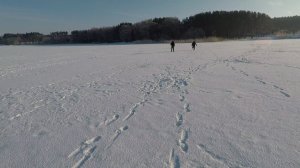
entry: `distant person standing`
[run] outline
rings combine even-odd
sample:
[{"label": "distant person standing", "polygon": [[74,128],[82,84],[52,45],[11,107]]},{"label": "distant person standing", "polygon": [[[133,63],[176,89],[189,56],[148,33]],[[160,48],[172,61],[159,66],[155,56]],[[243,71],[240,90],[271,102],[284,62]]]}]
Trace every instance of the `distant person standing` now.
[{"label": "distant person standing", "polygon": [[195,50],[195,48],[197,45],[195,41],[193,41],[192,44],[192,49]]},{"label": "distant person standing", "polygon": [[173,41],[170,43],[171,47],[171,52],[174,52],[175,44],[175,42]]}]

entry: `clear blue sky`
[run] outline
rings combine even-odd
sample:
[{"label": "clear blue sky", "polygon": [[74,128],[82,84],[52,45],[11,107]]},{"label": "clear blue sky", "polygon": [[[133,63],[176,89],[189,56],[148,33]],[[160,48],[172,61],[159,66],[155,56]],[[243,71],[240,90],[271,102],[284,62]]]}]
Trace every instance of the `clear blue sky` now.
[{"label": "clear blue sky", "polygon": [[283,16],[300,15],[300,0],[0,0],[0,34],[9,32],[14,33],[19,32],[21,33],[35,31],[45,33],[61,30],[71,31],[72,30],[115,25],[121,22],[135,22],[154,17],[173,16],[177,17],[181,19],[202,12],[218,10],[248,10],[252,11],[263,12],[273,17]]}]

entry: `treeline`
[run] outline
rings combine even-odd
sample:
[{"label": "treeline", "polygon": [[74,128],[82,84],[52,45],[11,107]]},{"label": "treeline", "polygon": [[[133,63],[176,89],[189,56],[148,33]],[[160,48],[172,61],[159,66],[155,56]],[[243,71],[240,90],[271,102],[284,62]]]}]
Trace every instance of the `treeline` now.
[{"label": "treeline", "polygon": [[173,39],[180,37],[180,32],[181,23],[178,18],[156,18],[152,19],[133,24],[131,23],[122,23],[118,25],[113,27],[109,27],[79,31],[72,31],[71,33],[72,41],[75,43],[99,43],[122,42],[129,42],[141,40],[151,40],[155,41]]},{"label": "treeline", "polygon": [[15,34],[7,33],[0,37],[0,44],[8,44],[12,45],[27,44],[51,44],[66,43],[70,43],[71,41],[71,36],[67,33],[69,32],[55,32],[51,33],[48,35],[44,35],[40,33],[36,32],[29,32],[31,33],[19,34]]},{"label": "treeline", "polygon": [[290,17],[286,17],[276,18],[273,19],[274,27],[276,31],[284,31],[288,33],[295,33],[299,32],[300,28],[300,16],[294,16]]},{"label": "treeline", "polygon": [[214,12],[206,12],[191,16],[181,21],[177,18],[172,17],[156,18],[143,21],[136,23],[122,23],[116,26],[109,27],[95,28],[87,30],[75,30],[68,34],[68,32],[55,32],[45,35],[35,32],[23,34],[4,34],[0,39],[0,43],[5,44],[49,44],[72,43],[101,43],[124,42],[142,41],[144,40],[159,41],[175,39],[190,39],[210,37],[213,36],[225,38],[238,38],[264,36],[269,35],[273,35],[279,32],[290,33],[297,33],[300,29],[300,16],[276,18],[272,18],[263,13],[244,11],[233,11],[229,12],[225,11],[216,11]]},{"label": "treeline", "polygon": [[36,43],[40,43],[42,40],[44,36],[43,34],[36,32],[30,32],[32,33],[20,34],[12,34],[8,33],[3,35],[4,36],[0,38],[0,42],[2,42],[4,44],[22,44],[22,42],[29,42],[33,44]]},{"label": "treeline", "polygon": [[185,29],[194,28],[200,28],[204,31],[206,36],[215,36],[227,38],[237,38],[253,36],[262,36],[267,35],[272,33],[273,31],[272,19],[268,15],[260,13],[244,11],[237,11],[229,12],[221,11],[218,11],[210,13],[212,12],[203,13],[195,15],[183,20],[183,24]]}]

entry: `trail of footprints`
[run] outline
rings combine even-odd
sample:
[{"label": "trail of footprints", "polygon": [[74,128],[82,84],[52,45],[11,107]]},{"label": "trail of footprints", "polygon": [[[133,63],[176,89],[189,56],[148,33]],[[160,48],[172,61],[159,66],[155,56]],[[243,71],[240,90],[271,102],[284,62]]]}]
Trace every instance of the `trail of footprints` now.
[{"label": "trail of footprints", "polygon": [[[184,94],[188,94],[188,90],[181,90],[187,86],[187,82],[182,79],[172,78],[174,81],[170,83],[171,87],[168,86],[164,87],[160,87],[155,85],[150,87],[150,91],[144,92],[147,93],[143,100],[133,105],[130,109],[128,114],[122,119],[122,124],[128,120],[136,114],[137,109],[144,105],[148,101],[147,96],[151,95],[152,93],[156,93],[158,90],[171,88],[174,87],[178,88],[181,93],[179,97],[180,102],[183,103],[183,112],[178,112],[176,115],[176,128],[180,128],[177,144],[178,147],[184,154],[188,152],[188,131],[183,128],[184,120],[186,113],[191,112],[190,105],[186,100]],[[95,143],[101,139],[100,135],[90,139],[83,142],[79,147],[69,154],[68,159],[77,158],[78,154],[83,156],[74,164],[72,168],[77,168],[82,166],[87,160],[91,158],[92,155],[95,151],[97,147]],[[123,132],[127,131],[129,128],[126,124],[125,126],[118,128],[112,136],[108,145],[104,149],[110,148]],[[175,154],[175,150],[173,148],[170,153],[169,160],[169,167],[174,168],[180,168],[179,157]],[[101,127],[105,127],[109,126],[121,118],[118,114],[114,114],[110,119],[107,119],[100,124]],[[159,83],[162,81],[160,80],[157,82]]]},{"label": "trail of footprints", "polygon": [[[179,147],[182,152],[187,153],[188,151],[188,145],[187,141],[188,139],[188,131],[185,129],[183,128],[179,128],[181,129],[179,137],[178,144]],[[190,112],[190,107],[189,103],[185,103],[184,106],[184,112],[185,113],[181,114],[178,112],[176,115],[176,125],[177,127],[181,127],[183,125],[184,119],[183,119],[185,114],[188,112]]]},{"label": "trail of footprints", "polygon": [[177,127],[181,126],[183,122],[183,117],[181,113],[180,115],[179,111],[176,115],[176,125]]},{"label": "trail of footprints", "polygon": [[188,134],[186,130],[182,129],[181,131],[180,138],[178,142],[178,144],[181,150],[185,153],[188,151],[188,146],[187,142],[186,142],[188,138]]},{"label": "trail of footprints", "polygon": [[[96,136],[81,143],[80,146],[73,151],[68,155],[68,159],[77,158],[78,154],[83,156],[77,161],[75,163],[72,167],[73,168],[78,168],[82,166],[88,159],[90,159],[93,153],[96,149],[98,147],[94,144],[102,138],[100,136]],[[124,131],[128,130],[129,127],[126,125],[122,127],[121,127],[115,131],[115,132],[111,138],[110,142],[106,147],[105,149],[109,149]],[[129,114],[122,119],[123,123],[129,119],[135,114],[137,109],[147,101],[145,100],[142,101],[137,103],[133,105],[129,112]],[[120,118],[121,117],[117,114],[116,114],[111,117],[112,118],[107,119],[98,126],[102,127],[106,127],[112,124]]]},{"label": "trail of footprints", "polygon": [[[188,131],[184,128],[184,118],[187,113],[191,111],[190,108],[190,104],[184,101],[186,100],[185,96],[181,95],[179,97],[180,102],[184,103],[183,104],[183,111],[181,114],[180,112],[176,113],[176,119],[175,126],[180,129],[179,133],[179,137],[177,141],[177,145],[180,150],[185,154],[188,152],[188,141],[187,143],[188,137]],[[175,150],[173,149],[171,149],[168,162],[168,167],[173,168],[180,168],[180,162],[179,157],[175,154]]]},{"label": "trail of footprints", "polygon": [[[95,136],[95,137],[88,139],[80,144],[80,146],[73,151],[68,155],[68,159],[74,159],[81,155],[82,157],[77,161],[75,163],[72,167],[73,168],[78,168],[82,166],[88,159],[90,159],[94,151],[96,150],[97,146],[95,143],[99,141],[101,138],[101,136]],[[110,148],[117,139],[124,131],[128,130],[129,127],[127,125],[122,127],[121,127],[115,131],[114,135],[112,136],[109,145],[104,149],[106,149]],[[114,122],[119,119],[119,115],[117,114],[111,118],[104,121],[101,125],[102,126],[108,126]]]},{"label": "trail of footprints", "polygon": [[80,147],[79,147],[73,151],[68,155],[69,160],[70,159],[77,156],[77,155],[81,154],[83,156],[71,167],[73,168],[77,168],[83,165],[87,159],[88,160],[91,156],[92,154],[95,150],[97,146],[93,144],[96,142],[100,140],[101,138],[100,136],[96,136],[81,143]]},{"label": "trail of footprints", "polygon": [[[87,140],[81,143],[80,146],[73,151],[68,155],[68,159],[75,159],[79,156],[77,155],[82,155],[82,157],[77,161],[75,163],[72,167],[73,168],[78,168],[82,166],[88,159],[90,159],[93,153],[96,149],[98,147],[94,144],[101,139],[100,135],[95,137]],[[115,131],[115,132],[110,139],[110,140],[109,144],[104,148],[106,149],[110,148],[114,143],[120,136],[124,131],[128,130],[129,127],[126,125],[122,127],[121,127]],[[146,100],[143,100],[133,105],[130,110],[128,115],[127,115],[122,119],[123,123],[132,117],[136,112],[138,108],[146,102]],[[120,117],[117,113],[110,118],[105,120],[97,126],[98,128],[102,127],[106,127],[109,126],[118,120]]]},{"label": "trail of footprints", "polygon": [[110,148],[116,140],[121,134],[123,132],[127,130],[128,128],[128,126],[123,126],[125,127],[122,127],[116,130],[114,135],[113,135],[110,145],[107,146],[106,149]]},{"label": "trail of footprints", "polygon": [[[77,161],[75,163],[72,167],[73,168],[78,168],[82,166],[92,155],[95,150],[96,150],[97,146],[97,145],[94,144],[101,139],[101,136],[98,136],[94,137],[85,141],[77,148],[68,155],[68,159],[77,158],[77,156],[82,155],[82,157]],[[123,126],[125,127],[121,127],[114,132],[116,133],[112,136],[110,144],[104,149],[106,149],[110,148],[117,139],[121,134],[122,132],[127,130],[128,128],[128,126]]]},{"label": "trail of footprints", "polygon": [[[71,167],[74,168],[78,168],[80,167],[90,158],[97,147],[97,146],[93,144],[101,139],[100,135],[90,139],[85,141],[86,142],[81,143],[80,147],[79,147],[69,154],[68,158],[70,159],[73,158],[77,158],[78,154],[83,156]],[[130,110],[128,114],[122,119],[123,123],[130,119],[136,112],[139,107],[144,105],[147,100],[145,96],[144,100],[141,101],[133,105]],[[111,138],[110,142],[105,148],[105,149],[109,149],[120,136],[124,131],[128,130],[129,127],[127,125],[117,129]],[[178,144],[182,150],[183,151],[187,152],[188,147],[187,144],[187,131],[183,130],[179,139]],[[100,127],[104,127],[108,126],[112,124],[120,118],[121,117],[117,114],[113,116],[112,117],[112,118],[106,120],[100,124]],[[174,150],[173,150],[171,158],[175,160],[170,164],[175,168],[179,168],[179,158],[174,154]],[[178,121],[177,126],[179,127],[183,122],[183,115],[178,113],[177,119]],[[185,103],[187,104],[184,104],[184,109],[187,113],[188,112],[190,111],[189,104]],[[185,98],[182,94],[179,101],[184,102]],[[154,92],[155,90],[151,91]]]},{"label": "trail of footprints", "polygon": [[[181,129],[180,136],[178,142],[178,146],[180,147],[181,151],[183,151],[185,154],[188,150],[188,146],[187,142],[186,142],[188,138],[188,134],[187,130],[186,130],[182,128]],[[184,114],[187,114],[185,113],[190,112],[190,107],[189,103],[185,103],[184,106],[184,113],[182,114],[178,112],[176,115],[176,124],[174,124],[178,127],[181,127],[182,125],[184,120],[183,119]]]},{"label": "trail of footprints", "polygon": [[136,112],[136,111],[141,105],[145,105],[143,104],[147,101],[145,100],[142,101],[137,103],[130,109],[130,111],[128,115],[124,117],[123,121],[125,121],[132,117]]},{"label": "trail of footprints", "polygon": [[185,103],[184,106],[185,113],[186,112],[190,112],[190,104],[189,103]]},{"label": "trail of footprints", "polygon": [[106,120],[102,123],[101,122],[101,127],[102,125],[107,126],[111,124],[117,120],[119,119],[119,115],[117,114],[115,115],[110,119]]},{"label": "trail of footprints", "polygon": [[[184,153],[182,154],[186,154],[188,153],[189,145],[188,143],[189,133],[188,129],[184,128],[185,117],[190,111],[191,113],[191,107],[186,98],[184,95],[189,93],[185,90],[182,90],[182,88],[179,89],[183,92],[179,95],[179,100],[183,105],[183,112],[177,112],[175,116],[176,120],[175,124],[176,128],[179,128],[179,133],[177,143],[179,150]],[[239,167],[243,167],[242,166],[236,163],[231,163],[231,162],[209,150],[205,145],[201,144],[195,146],[201,151],[202,155],[206,160],[205,162],[207,162],[204,167],[211,167],[211,166],[228,168],[232,166],[231,165]],[[178,155],[176,155],[176,149],[172,148],[169,155],[167,166],[170,168],[180,168],[181,166],[180,159]],[[238,72],[245,76],[249,77],[250,76],[247,72],[241,71],[243,70],[238,71],[235,67],[231,67],[232,69],[233,70]],[[284,89],[281,88],[275,85],[273,85],[274,88],[279,90],[283,94],[287,97],[289,97],[289,94],[285,95],[284,93]],[[268,84],[265,82],[261,79],[255,77],[255,79],[259,82],[263,84]],[[202,167],[202,164],[197,165],[201,167]],[[186,84],[184,87],[187,86]]]}]

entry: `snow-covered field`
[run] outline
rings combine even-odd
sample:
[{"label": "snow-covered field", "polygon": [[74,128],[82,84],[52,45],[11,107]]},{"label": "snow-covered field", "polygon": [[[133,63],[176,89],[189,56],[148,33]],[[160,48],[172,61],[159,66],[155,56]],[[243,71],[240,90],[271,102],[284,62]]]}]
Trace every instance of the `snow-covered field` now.
[{"label": "snow-covered field", "polygon": [[300,40],[281,40],[279,41],[240,41],[198,44],[196,51],[192,51],[190,44],[176,44],[175,53],[170,53],[168,44],[137,45],[35,46],[0,46],[0,168],[26,167],[51,168],[65,167],[110,168],[158,168],[162,167],[175,168],[213,167],[218,168],[236,167],[267,168],[300,168]]}]

